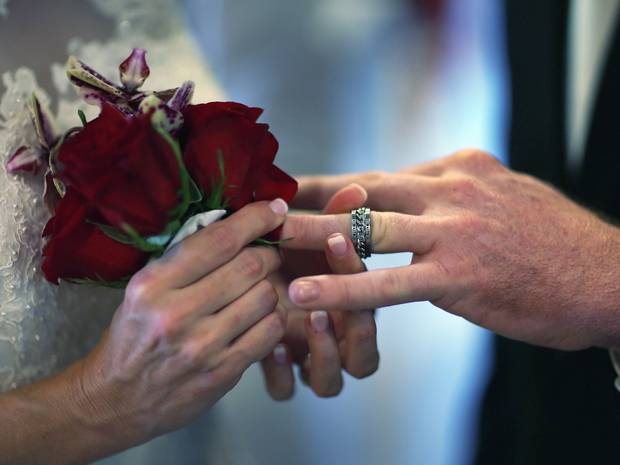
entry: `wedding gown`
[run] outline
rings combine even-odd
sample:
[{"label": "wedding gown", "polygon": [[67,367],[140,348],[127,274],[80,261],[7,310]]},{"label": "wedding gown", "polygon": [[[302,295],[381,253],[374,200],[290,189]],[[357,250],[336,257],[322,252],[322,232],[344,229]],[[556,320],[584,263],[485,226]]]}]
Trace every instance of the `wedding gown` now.
[{"label": "wedding gown", "polygon": [[[27,174],[9,175],[4,166],[8,155],[35,138],[26,104],[33,91],[49,104],[65,129],[75,125],[79,107],[93,117],[97,111],[80,103],[66,80],[63,63],[40,63],[32,63],[39,73],[51,72],[51,82],[46,73],[40,77],[53,83],[54,89],[47,92],[40,88],[33,70],[23,67],[3,73],[2,80],[6,89],[0,101],[0,393],[23,386],[62,370],[74,361],[82,357],[95,345],[122,297],[120,291],[65,284],[53,286],[44,279],[41,269],[42,230],[50,215],[42,200],[43,186],[41,176]],[[196,83],[195,102],[211,101],[222,97],[219,88],[202,62],[183,23],[179,6],[174,0],[65,0],[50,2],[19,0],[0,0],[0,14],[8,12],[0,20],[0,43],[20,37],[21,47],[16,51],[27,58],[30,46],[45,50],[46,34],[24,37],[20,35],[32,15],[49,17],[61,10],[66,19],[64,25],[50,25],[50,35],[56,26],[80,31],[80,24],[111,25],[109,37],[85,42],[77,37],[68,44],[68,51],[111,78],[116,78],[118,64],[127,56],[133,46],[146,47],[151,74],[147,88],[160,89],[173,87],[190,78]],[[207,415],[191,427],[103,461],[107,464],[220,464],[239,463],[239,454],[226,450],[226,444],[220,441],[217,448],[210,444],[208,431],[212,429],[213,415]],[[87,17],[76,16],[76,11],[86,11]],[[0,69],[4,71],[6,65],[0,55]]]}]

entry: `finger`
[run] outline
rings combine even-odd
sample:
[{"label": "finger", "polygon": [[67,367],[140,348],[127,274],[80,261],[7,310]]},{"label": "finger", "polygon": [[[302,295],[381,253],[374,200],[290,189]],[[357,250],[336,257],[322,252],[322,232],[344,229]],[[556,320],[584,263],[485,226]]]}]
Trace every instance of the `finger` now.
[{"label": "finger", "polygon": [[157,265],[153,267],[162,283],[169,288],[179,288],[187,286],[229,261],[238,254],[240,250],[255,240],[278,228],[284,221],[288,208],[285,202],[279,198],[271,202],[259,202],[248,205],[236,213],[225,219],[209,226],[188,238],[173,248],[159,260],[155,262]]},{"label": "finger", "polygon": [[422,262],[417,264],[396,268],[384,269],[349,275],[327,275],[303,278],[294,281],[289,288],[289,296],[292,302],[298,306],[307,310],[318,308],[332,311],[355,311],[389,306],[408,302],[437,300],[449,291],[451,286],[460,285],[447,279],[439,266],[432,262]]},{"label": "finger", "polygon": [[224,364],[232,364],[244,370],[254,363],[264,359],[274,350],[276,346],[283,338],[285,331],[285,319],[277,311],[264,318],[236,340],[226,351]]},{"label": "finger", "polygon": [[[433,217],[407,215],[398,213],[386,212],[372,212],[371,216],[372,226],[372,251],[378,253],[412,252],[423,254],[431,250],[436,240],[437,232]],[[314,250],[323,250],[326,238],[336,233],[351,237],[351,214],[342,214],[340,215],[289,215],[283,227],[282,236],[292,239],[282,244],[282,248]]]},{"label": "finger", "polygon": [[281,260],[277,251],[271,247],[257,246],[259,247],[248,247],[232,260],[189,287],[176,291],[180,302],[187,302],[183,311],[196,317],[213,313],[232,303],[254,286],[279,268],[281,264]]},{"label": "finger", "polygon": [[292,361],[288,350],[285,344],[278,344],[272,353],[261,362],[264,377],[267,389],[272,398],[279,401],[290,399],[294,392],[294,377],[292,369]]},{"label": "finger", "polygon": [[300,188],[294,204],[295,208],[311,210],[321,210],[338,191],[351,184],[359,184],[369,195],[365,204],[370,208],[382,211],[399,211],[417,214],[423,213],[427,203],[435,197],[437,190],[441,187],[439,180],[431,177],[400,173],[392,174],[376,172],[336,176],[323,176],[300,178]]},{"label": "finger", "polygon": [[328,313],[324,311],[315,311],[306,317],[306,333],[311,355],[310,372],[310,386],[317,395],[321,397],[330,397],[338,395],[342,389],[343,381],[341,370],[341,361],[339,347],[335,337]]},{"label": "finger", "polygon": [[278,303],[278,296],[272,284],[267,281],[263,280],[239,298],[217,313],[198,320],[193,324],[192,331],[202,341],[203,351],[222,348],[230,344],[234,340],[268,315],[274,312]]},{"label": "finger", "polygon": [[402,171],[404,173],[417,175],[422,176],[429,176],[434,177],[441,176],[445,172],[446,166],[444,158],[441,158],[422,163],[409,167]]},{"label": "finger", "polygon": [[[377,334],[374,311],[366,310],[364,311],[346,313],[344,320],[344,356],[346,369],[353,377],[362,378],[370,375],[378,369],[379,355],[377,343]],[[326,256],[331,269],[335,274],[359,273],[365,271],[365,266],[356,253],[350,240],[343,235],[337,234],[327,239]]]},{"label": "finger", "polygon": [[311,354],[308,353],[304,359],[299,362],[299,377],[303,384],[310,387],[311,381]]},{"label": "finger", "polygon": [[354,209],[364,206],[368,198],[368,193],[361,185],[353,183],[347,186],[338,191],[334,195],[329,201],[323,210],[323,214],[328,214],[347,213]]},{"label": "finger", "polygon": [[325,247],[325,254],[329,266],[332,272],[336,274],[345,274],[360,273],[366,271],[366,267],[357,254],[351,240],[343,234],[336,233],[328,236]]},{"label": "finger", "polygon": [[345,319],[345,328],[344,351],[345,367],[348,373],[354,377],[359,379],[367,377],[371,375],[377,371],[379,364],[379,354],[377,340],[377,331],[374,313],[371,309],[358,312],[350,312]]}]

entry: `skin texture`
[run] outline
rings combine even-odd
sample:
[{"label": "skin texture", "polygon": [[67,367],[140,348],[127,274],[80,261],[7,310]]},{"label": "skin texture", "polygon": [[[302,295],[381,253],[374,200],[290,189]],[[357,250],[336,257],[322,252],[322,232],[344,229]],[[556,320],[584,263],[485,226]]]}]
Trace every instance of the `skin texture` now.
[{"label": "skin texture", "polygon": [[[270,278],[278,291],[281,305],[288,315],[286,333],[282,342],[271,355],[262,362],[267,388],[272,397],[277,400],[288,400],[294,393],[295,377],[293,371],[295,364],[299,367],[301,381],[308,386],[320,397],[331,397],[340,393],[343,387],[343,371],[358,379],[369,376],[377,370],[379,361],[374,311],[366,310],[355,312],[336,312],[315,311],[310,314],[290,301],[287,290],[289,282],[296,277],[330,273],[344,274],[364,271],[364,265],[356,254],[349,238],[338,233],[338,237],[324,238],[321,251],[284,250],[282,269]],[[363,205],[367,199],[367,192],[360,185],[352,184],[341,189],[325,202],[324,215],[346,212]],[[335,244],[335,251],[329,244]]]},{"label": "skin texture", "polygon": [[264,247],[247,247],[251,242],[283,224],[288,207],[280,199],[270,204],[263,202],[250,205],[230,217],[195,234],[134,276],[108,330],[92,353],[58,376],[0,396],[0,410],[4,417],[0,425],[0,464],[77,464],[86,463],[141,443],[182,426],[202,414],[234,386],[248,367],[270,354],[285,332],[285,315],[277,310],[278,296],[273,286],[266,278],[280,266],[281,258],[275,249]]},{"label": "skin texture", "polygon": [[[299,278],[289,288],[291,300],[304,309],[351,310],[385,306],[414,301],[430,301],[437,306],[505,336],[538,345],[561,349],[574,350],[593,346],[620,347],[620,230],[567,198],[551,187],[531,177],[509,170],[488,154],[475,150],[464,150],[452,156],[394,174],[378,173],[302,179],[298,203],[308,209],[327,201],[340,187],[355,181],[369,191],[367,206],[373,209],[373,242],[376,253],[413,252],[411,266],[346,275]],[[295,215],[286,220],[283,235],[296,238],[285,246],[294,249],[321,250],[326,237],[337,232],[348,234],[351,215]]]}]

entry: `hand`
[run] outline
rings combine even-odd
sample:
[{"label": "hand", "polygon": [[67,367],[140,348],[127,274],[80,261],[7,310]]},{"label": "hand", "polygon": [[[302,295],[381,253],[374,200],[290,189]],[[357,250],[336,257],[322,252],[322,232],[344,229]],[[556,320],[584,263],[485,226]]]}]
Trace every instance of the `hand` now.
[{"label": "hand", "polygon": [[[351,310],[428,300],[437,306],[505,336],[540,345],[564,349],[578,349],[593,346],[611,347],[620,345],[620,321],[616,307],[620,301],[620,231],[568,199],[551,187],[531,177],[513,172],[488,155],[477,151],[463,151],[453,156],[394,174],[371,173],[364,175],[310,178],[302,181],[299,201],[306,209],[322,202],[343,185],[353,182],[361,184],[369,193],[368,207],[373,208],[373,240],[375,252],[382,253],[410,251],[414,253],[411,266],[344,276],[322,276],[294,281],[289,290],[293,301],[305,309]],[[350,228],[350,214],[318,217],[302,215],[288,218],[282,235],[296,238],[285,246],[293,248],[321,249],[323,237],[336,232],[346,233]]]},{"label": "hand", "polygon": [[[377,347],[374,311],[346,312],[332,312],[316,311],[309,314],[292,303],[288,297],[288,285],[294,277],[326,273],[352,273],[365,271],[363,264],[354,251],[350,240],[338,233],[337,237],[323,238],[324,252],[313,251],[285,250],[283,268],[271,278],[280,296],[280,304],[288,313],[286,334],[283,341],[268,358],[263,361],[263,369],[268,390],[274,399],[283,400],[292,397],[294,386],[293,363],[299,366],[302,380],[311,387],[318,396],[325,397],[335,396],[342,390],[342,368],[358,379],[368,376],[377,370],[379,357]],[[358,186],[354,185],[342,189],[326,202],[325,213],[345,212],[363,205],[367,198],[366,192]]]},{"label": "hand", "polygon": [[250,205],[223,221],[213,224],[185,240],[160,259],[151,263],[132,278],[127,288],[124,300],[115,315],[109,330],[92,354],[82,362],[80,384],[86,401],[77,407],[85,424],[111,436],[120,436],[127,442],[136,444],[184,425],[204,412],[234,386],[248,367],[268,355],[284,335],[285,322],[282,314],[275,311],[278,300],[276,292],[266,278],[280,266],[280,257],[275,249],[264,247],[247,247],[251,242],[283,224],[287,207],[283,201],[277,200],[269,204],[263,202]]}]

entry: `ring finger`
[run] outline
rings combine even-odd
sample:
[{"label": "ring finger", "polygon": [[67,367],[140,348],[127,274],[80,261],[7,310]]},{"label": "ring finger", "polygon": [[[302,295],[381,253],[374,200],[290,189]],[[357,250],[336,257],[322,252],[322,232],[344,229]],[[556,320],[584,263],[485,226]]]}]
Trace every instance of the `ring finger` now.
[{"label": "ring finger", "polygon": [[[377,370],[379,358],[376,335],[376,326],[373,309],[354,312],[345,312],[344,317],[344,350],[345,366],[348,372],[356,378],[362,378],[370,375]],[[326,257],[332,271],[337,274],[359,273],[365,271],[365,266],[356,254],[352,242],[340,233],[328,237],[326,251]]]}]

